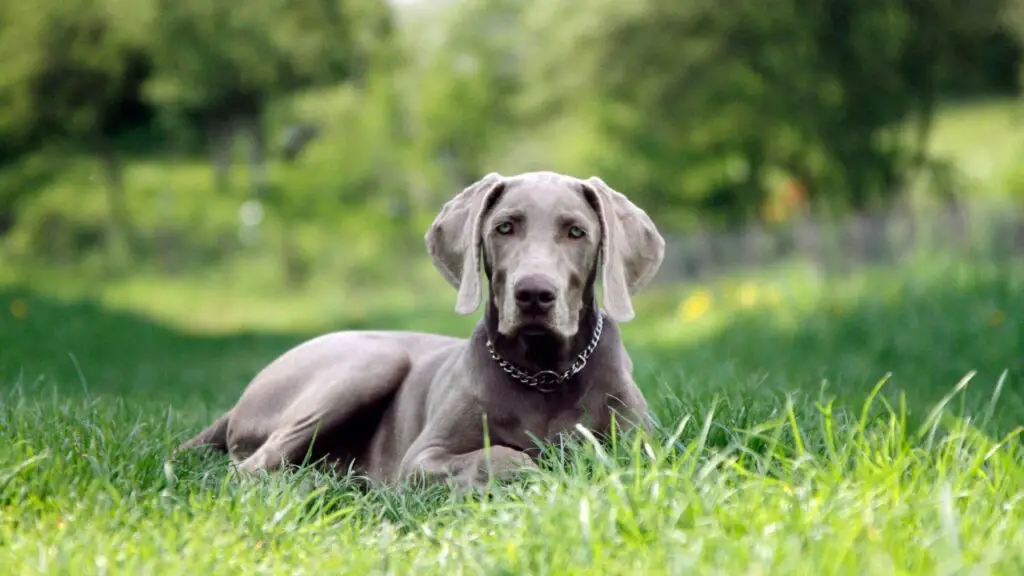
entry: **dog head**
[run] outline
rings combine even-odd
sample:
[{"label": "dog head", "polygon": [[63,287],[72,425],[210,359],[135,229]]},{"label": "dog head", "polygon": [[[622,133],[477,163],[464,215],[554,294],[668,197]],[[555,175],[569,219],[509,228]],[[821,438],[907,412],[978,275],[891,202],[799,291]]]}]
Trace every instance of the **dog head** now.
[{"label": "dog head", "polygon": [[604,308],[612,319],[623,323],[634,318],[631,298],[653,278],[664,257],[664,241],[647,214],[596,176],[585,180],[550,172],[533,172],[507,177],[492,172],[459,193],[444,205],[426,234],[426,243],[436,269],[458,290],[456,312],[469,315],[479,307],[481,263],[490,281],[490,297],[498,315],[498,331],[505,337],[542,332],[566,339],[575,335],[596,279],[601,278]]}]

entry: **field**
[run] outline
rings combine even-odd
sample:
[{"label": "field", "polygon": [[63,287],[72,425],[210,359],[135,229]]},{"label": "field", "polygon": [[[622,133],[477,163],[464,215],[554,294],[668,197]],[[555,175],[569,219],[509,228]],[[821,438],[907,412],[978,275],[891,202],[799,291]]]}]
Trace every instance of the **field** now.
[{"label": "field", "polygon": [[[195,268],[171,277],[149,267],[118,278],[104,277],[90,259],[71,268],[0,259],[0,563],[5,574],[632,574],[1018,574],[1024,572],[1024,297],[1024,261],[919,256],[898,269],[866,269],[836,277],[803,267],[738,274],[709,285],[662,283],[637,298],[637,320],[622,327],[639,382],[661,427],[653,437],[620,436],[612,447],[587,443],[552,451],[542,473],[517,485],[495,486],[483,497],[457,496],[440,487],[419,492],[359,491],[342,478],[302,470],[257,481],[235,478],[223,457],[194,452],[166,464],[167,453],[231,405],[254,372],[295,343],[324,330],[371,326],[466,334],[475,320],[453,314],[454,294],[418,252],[414,265],[383,262],[367,233],[380,223],[357,216],[343,226],[306,230],[306,243],[329,253],[337,242],[347,243],[347,259],[370,267],[327,270],[301,289],[282,289],[275,254],[244,253],[219,267]],[[127,165],[128,200],[140,228],[171,221],[204,242],[235,231],[238,195],[206,195],[210,172],[201,160],[132,159]],[[952,160],[989,192],[998,191],[1020,145],[1019,107],[1012,102],[950,110],[937,120],[934,153]],[[87,225],[104,220],[104,195],[91,158],[70,159],[27,208],[28,219],[63,211]],[[329,136],[313,145],[297,186],[306,192],[328,185],[342,139]],[[156,199],[163,190],[181,190],[169,214],[159,214]],[[30,243],[30,226],[6,240],[14,252]]]},{"label": "field", "polygon": [[[210,334],[80,297],[54,298],[29,286],[4,288],[0,341],[0,563],[8,574],[529,574],[833,573],[1012,574],[1024,570],[1024,454],[1019,436],[1024,403],[1021,374],[1024,369],[1024,265],[932,260],[895,270],[873,270],[815,283],[795,275],[786,281],[765,277],[707,287],[661,286],[639,299],[639,319],[625,328],[637,366],[637,377],[663,429],[652,437],[619,436],[614,446],[581,445],[551,452],[543,473],[516,485],[494,486],[486,497],[457,496],[441,488],[421,492],[359,491],[340,479],[302,470],[260,481],[233,478],[224,458],[196,453],[165,465],[168,451],[230,405],[255,370],[309,333],[293,331]],[[357,322],[463,332],[473,319],[455,319],[441,290],[429,314],[392,315],[381,305]],[[342,314],[329,322],[333,328],[357,323]]]}]

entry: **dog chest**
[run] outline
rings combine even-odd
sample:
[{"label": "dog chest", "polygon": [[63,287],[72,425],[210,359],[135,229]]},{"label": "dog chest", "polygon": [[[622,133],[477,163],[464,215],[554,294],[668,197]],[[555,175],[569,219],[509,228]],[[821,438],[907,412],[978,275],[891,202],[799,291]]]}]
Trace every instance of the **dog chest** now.
[{"label": "dog chest", "polygon": [[537,440],[548,441],[555,441],[560,434],[572,433],[578,423],[589,429],[601,428],[600,424],[606,411],[602,407],[577,404],[566,406],[553,406],[547,402],[521,411],[511,411],[501,410],[489,415],[492,431],[492,436],[525,449],[535,446]]}]

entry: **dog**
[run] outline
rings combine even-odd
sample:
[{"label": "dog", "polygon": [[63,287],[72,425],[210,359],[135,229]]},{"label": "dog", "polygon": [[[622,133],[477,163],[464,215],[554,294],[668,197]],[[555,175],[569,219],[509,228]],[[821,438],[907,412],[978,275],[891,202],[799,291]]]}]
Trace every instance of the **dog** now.
[{"label": "dog", "polygon": [[[538,441],[551,441],[581,425],[596,435],[607,434],[614,421],[624,429],[652,426],[647,402],[632,378],[633,364],[621,340],[618,325],[635,317],[631,297],[650,282],[663,261],[665,241],[647,214],[597,176],[585,180],[553,172],[531,172],[507,177],[492,171],[445,203],[424,237],[435,268],[457,289],[455,312],[467,316],[480,308],[482,271],[487,280],[485,312],[468,339],[416,332],[390,331],[339,331],[313,338],[290,349],[259,372],[243,392],[234,407],[174,452],[205,445],[227,453],[241,472],[272,471],[311,459],[353,470],[374,483],[393,484],[412,479],[453,482],[457,487],[472,489],[537,467]],[[597,278],[601,278],[603,311],[596,296]]]}]

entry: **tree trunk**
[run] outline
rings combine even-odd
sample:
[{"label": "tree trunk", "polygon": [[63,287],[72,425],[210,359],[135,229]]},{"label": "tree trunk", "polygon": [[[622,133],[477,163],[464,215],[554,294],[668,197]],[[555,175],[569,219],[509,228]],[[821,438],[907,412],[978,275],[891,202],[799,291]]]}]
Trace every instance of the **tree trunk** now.
[{"label": "tree trunk", "polygon": [[122,165],[112,142],[103,137],[98,148],[106,182],[108,206],[107,215],[107,232],[105,242],[107,251],[108,263],[112,269],[119,271],[131,264],[134,253],[134,232],[130,218],[126,199]]},{"label": "tree trunk", "polygon": [[766,166],[766,154],[759,142],[747,142],[743,150],[744,158],[747,164],[747,170],[742,187],[744,195],[741,201],[744,221],[748,223],[760,221],[768,196],[764,183],[764,173]]},{"label": "tree trunk", "polygon": [[261,112],[255,112],[245,115],[241,120],[241,128],[243,136],[248,142],[249,154],[249,174],[252,198],[261,198],[265,196],[269,182],[266,160],[266,144]]},{"label": "tree trunk", "polygon": [[284,278],[287,288],[298,289],[304,286],[309,279],[311,269],[309,263],[292,236],[292,231],[286,222],[282,222],[280,245]]},{"label": "tree trunk", "polygon": [[14,207],[0,206],[0,238],[6,235],[14,225],[15,221]]},{"label": "tree trunk", "polygon": [[213,116],[207,121],[208,141],[214,172],[214,184],[217,191],[223,193],[229,189],[230,183],[230,177],[231,159],[233,147],[234,131],[230,118],[218,116]]}]

